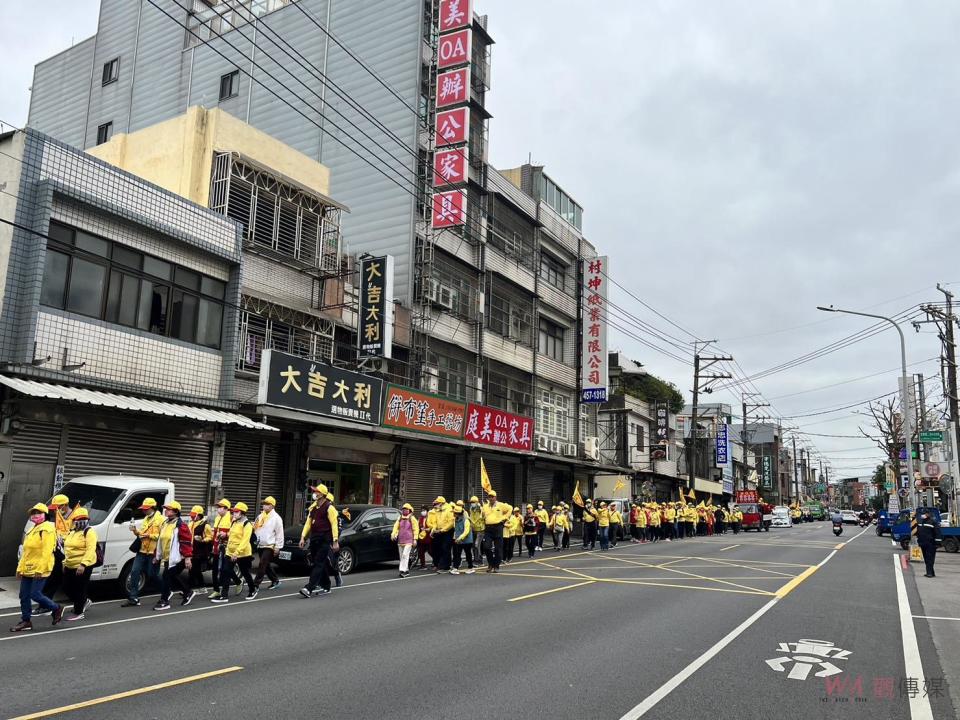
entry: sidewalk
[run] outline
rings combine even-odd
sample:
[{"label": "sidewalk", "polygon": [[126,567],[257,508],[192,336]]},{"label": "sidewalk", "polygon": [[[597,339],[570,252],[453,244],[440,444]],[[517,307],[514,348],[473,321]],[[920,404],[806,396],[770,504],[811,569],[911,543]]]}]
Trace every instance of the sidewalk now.
[{"label": "sidewalk", "polygon": [[19,608],[19,580],[12,576],[8,577],[0,577],[0,610],[12,608]]},{"label": "sidewalk", "polygon": [[936,578],[929,579],[924,577],[924,562],[910,562],[923,608],[915,610],[915,619],[918,629],[922,623],[927,623],[939,658],[939,662],[954,707],[960,709],[960,624],[960,555],[942,552],[937,553],[935,566]]}]

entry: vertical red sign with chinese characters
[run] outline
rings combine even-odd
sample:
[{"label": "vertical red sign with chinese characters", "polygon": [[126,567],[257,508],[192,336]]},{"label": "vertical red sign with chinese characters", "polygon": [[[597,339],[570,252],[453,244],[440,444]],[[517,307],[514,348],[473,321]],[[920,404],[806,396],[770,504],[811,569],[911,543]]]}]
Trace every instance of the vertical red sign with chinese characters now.
[{"label": "vertical red sign with chinese characters", "polygon": [[604,256],[583,260],[583,286],[582,290],[583,304],[581,372],[581,402],[594,403],[607,402],[608,370],[607,335],[607,311],[608,259]]},{"label": "vertical red sign with chinese characters", "polygon": [[472,4],[471,0],[440,0],[439,21],[439,33],[445,33],[470,27],[472,20]]},{"label": "vertical red sign with chinese characters", "polygon": [[469,67],[465,67],[438,75],[436,93],[436,105],[438,109],[466,102],[469,95],[470,74]]},{"label": "vertical red sign with chinese characters", "polygon": [[532,451],[534,431],[534,419],[513,414],[499,409],[471,403],[467,407],[467,416],[464,433],[464,439],[472,442],[515,450]]},{"label": "vertical red sign with chinese characters", "polygon": [[468,28],[463,30],[440,36],[438,46],[438,68],[443,69],[467,64],[471,62],[472,42],[472,31]]},{"label": "vertical red sign with chinese characters", "polygon": [[432,227],[437,229],[462,225],[466,225],[466,207],[465,190],[454,190],[445,192],[436,192],[433,196],[432,219]]},{"label": "vertical red sign with chinese characters", "polygon": [[440,112],[436,114],[435,144],[437,148],[441,147],[466,143],[469,131],[469,107],[461,107]]},{"label": "vertical red sign with chinese characters", "polygon": [[434,187],[440,187],[457,185],[467,182],[467,147],[453,149],[436,151],[434,157]]}]

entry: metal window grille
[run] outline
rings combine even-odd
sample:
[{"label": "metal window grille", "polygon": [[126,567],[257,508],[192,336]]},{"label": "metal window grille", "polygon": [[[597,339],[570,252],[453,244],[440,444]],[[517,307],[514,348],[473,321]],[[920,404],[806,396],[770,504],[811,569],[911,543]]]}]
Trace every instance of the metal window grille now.
[{"label": "metal window grille", "polygon": [[241,311],[239,315],[239,327],[240,349],[237,359],[237,371],[259,372],[263,350],[268,348],[323,362],[331,362],[333,358],[334,338],[334,327],[332,323],[324,319],[309,315],[272,303],[244,295],[241,299]]}]

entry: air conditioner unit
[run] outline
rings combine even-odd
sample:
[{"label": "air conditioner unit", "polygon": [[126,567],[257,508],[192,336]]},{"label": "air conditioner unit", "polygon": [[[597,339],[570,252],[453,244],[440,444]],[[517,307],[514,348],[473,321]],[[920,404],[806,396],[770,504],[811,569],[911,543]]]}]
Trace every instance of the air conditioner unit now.
[{"label": "air conditioner unit", "polygon": [[599,460],[600,453],[599,442],[599,438],[595,436],[589,436],[585,438],[584,447],[584,455],[593,460]]},{"label": "air conditioner unit", "polygon": [[559,440],[550,439],[550,445],[549,452],[556,454],[560,454],[561,450],[561,444]]},{"label": "air conditioner unit", "polygon": [[447,309],[453,309],[456,293],[454,289],[449,286],[440,284],[437,302],[441,306]]},{"label": "air conditioner unit", "polygon": [[437,393],[439,388],[439,371],[438,366],[427,364],[423,366],[422,381],[422,389],[428,392]]},{"label": "air conditioner unit", "polygon": [[423,293],[425,299],[431,302],[437,302],[439,298],[439,293],[440,283],[436,279],[429,278],[424,281]]},{"label": "air conditioner unit", "polygon": [[539,451],[543,451],[545,452],[549,450],[549,438],[545,435],[537,433],[535,434],[537,449]]},{"label": "air conditioner unit", "polygon": [[389,360],[382,357],[369,357],[364,360],[362,371],[367,372],[384,373],[388,372]]},{"label": "air conditioner unit", "polygon": [[577,456],[577,445],[574,443],[567,443],[562,445],[562,454],[566,456],[573,457]]}]

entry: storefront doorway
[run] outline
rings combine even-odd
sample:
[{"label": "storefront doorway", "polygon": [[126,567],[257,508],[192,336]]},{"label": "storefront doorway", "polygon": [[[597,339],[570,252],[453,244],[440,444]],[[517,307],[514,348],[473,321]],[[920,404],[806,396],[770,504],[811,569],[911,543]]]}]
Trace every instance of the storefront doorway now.
[{"label": "storefront doorway", "polygon": [[310,484],[315,486],[321,483],[325,484],[334,497],[335,504],[364,504],[370,502],[370,465],[360,464],[343,463],[314,459],[309,459],[308,474]]}]

